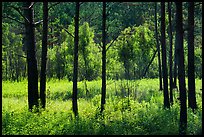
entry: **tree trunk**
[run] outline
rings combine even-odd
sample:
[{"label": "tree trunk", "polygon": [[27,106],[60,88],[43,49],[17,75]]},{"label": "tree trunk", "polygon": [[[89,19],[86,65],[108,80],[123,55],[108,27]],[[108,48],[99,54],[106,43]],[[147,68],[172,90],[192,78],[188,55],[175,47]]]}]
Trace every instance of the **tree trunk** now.
[{"label": "tree trunk", "polygon": [[176,2],[176,33],[178,34],[177,36],[177,40],[178,48],[177,46],[178,60],[178,77],[179,81],[180,99],[180,119],[179,134],[184,135],[186,134],[187,126],[187,115],[186,98],[186,91],[185,78],[184,61],[184,57],[183,40],[183,32],[182,15],[182,2]]},{"label": "tree trunk", "polygon": [[105,103],[106,89],[106,29],[105,31],[106,27],[106,2],[103,2],[103,10],[102,25],[102,44],[103,42],[102,51],[102,89],[101,104],[101,113],[103,112]]},{"label": "tree trunk", "polygon": [[61,53],[60,55],[59,48],[61,47],[57,46],[56,53],[56,62],[57,60],[56,67],[56,71],[58,80],[62,79],[61,78],[61,57],[60,59]]},{"label": "tree trunk", "polygon": [[28,100],[29,110],[32,110],[34,106],[38,107],[38,74],[37,67],[36,50],[35,36],[34,23],[34,14],[32,6],[30,9],[29,7],[31,4],[31,2],[25,2],[25,8],[24,12],[25,16],[28,20],[30,22],[25,21],[26,25],[25,26],[25,39],[27,50],[27,62],[28,70],[27,68],[28,74]]},{"label": "tree trunk", "polygon": [[5,76],[7,82],[8,69],[8,65],[7,67],[8,63],[7,65],[8,59],[6,54],[6,76],[5,74],[6,78]]},{"label": "tree trunk", "polygon": [[196,103],[195,86],[195,74],[194,57],[194,2],[189,2],[188,9],[188,104],[190,108],[192,108],[193,112],[197,107]]},{"label": "tree trunk", "polygon": [[169,98],[168,91],[168,86],[167,71],[166,55],[166,48],[165,33],[165,2],[161,2],[161,38],[162,54],[162,63],[163,75],[163,79],[164,91],[163,89],[164,97],[164,107],[166,108],[170,108]]},{"label": "tree trunk", "polygon": [[78,117],[78,113],[77,98],[77,85],[78,69],[78,50],[79,34],[78,36],[79,30],[79,5],[80,7],[79,2],[76,2],[75,17],[75,30],[74,45],[74,68],[73,73],[74,71],[73,76],[73,89],[72,104],[73,105],[72,108],[76,118],[77,115]]},{"label": "tree trunk", "polygon": [[161,67],[161,60],[160,56],[161,58],[160,53],[160,48],[158,36],[157,25],[157,2],[155,2],[155,33],[157,48],[158,54],[158,58],[159,72],[159,78],[160,90],[162,90],[162,73],[161,70],[162,72]]},{"label": "tree trunk", "polygon": [[169,52],[169,75],[170,89],[170,102],[171,106],[173,103],[173,85],[172,70],[172,39],[173,39],[172,35],[172,31],[171,16],[171,4],[172,3],[168,2],[168,6],[169,20],[169,43],[170,47]]},{"label": "tree trunk", "polygon": [[44,0],[43,5],[43,32],[42,43],[42,47],[41,64],[40,83],[40,97],[42,108],[45,108],[46,102],[46,71],[47,55],[47,42],[48,26],[48,2],[45,2]]},{"label": "tree trunk", "polygon": [[[173,88],[177,88],[177,74],[178,74],[178,70],[177,71],[178,63],[177,63],[178,62],[178,57],[177,57],[178,53],[176,53],[177,52],[177,47],[179,47],[177,46],[178,44],[177,44],[177,36],[176,36],[176,38],[175,38],[175,46],[174,46],[174,72],[173,73],[174,73]],[[176,34],[177,35],[177,34]]]},{"label": "tree trunk", "polygon": [[20,74],[19,69],[19,57],[18,55],[17,60],[15,60],[16,73],[16,78],[15,78],[18,83],[19,79],[19,72]]}]

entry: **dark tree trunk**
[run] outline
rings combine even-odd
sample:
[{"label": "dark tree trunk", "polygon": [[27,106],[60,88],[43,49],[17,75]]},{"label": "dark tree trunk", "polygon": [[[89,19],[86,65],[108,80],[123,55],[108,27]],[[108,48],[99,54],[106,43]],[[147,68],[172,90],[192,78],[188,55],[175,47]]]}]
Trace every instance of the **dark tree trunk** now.
[{"label": "dark tree trunk", "polygon": [[160,90],[162,90],[162,76],[161,63],[160,48],[158,36],[157,25],[157,2],[155,2],[155,31],[156,41],[158,54],[158,58],[159,72],[159,80]]},{"label": "dark tree trunk", "polygon": [[170,108],[169,98],[168,91],[168,81],[167,70],[166,55],[166,48],[165,33],[165,2],[161,2],[161,38],[162,54],[162,64],[163,76],[163,80],[164,90],[163,88],[164,96],[164,107],[166,108]]},{"label": "dark tree trunk", "polygon": [[46,71],[47,55],[47,43],[48,27],[48,2],[45,2],[44,0],[43,5],[43,32],[42,43],[42,47],[41,64],[40,83],[40,97],[42,108],[45,108],[46,102]]},{"label": "dark tree trunk", "polygon": [[178,48],[177,46],[178,52],[177,50],[178,56],[178,77],[179,81],[180,99],[180,119],[179,134],[184,135],[186,134],[187,126],[187,115],[186,98],[186,91],[185,78],[184,61],[184,57],[183,40],[183,31],[182,14],[182,2],[176,2],[176,33],[178,34],[177,36],[177,40]]},{"label": "dark tree trunk", "polygon": [[196,103],[195,86],[195,74],[194,57],[194,2],[189,2],[188,9],[188,104],[190,108],[192,108],[193,112],[197,107]]},{"label": "dark tree trunk", "polygon": [[35,104],[37,108],[38,106],[38,74],[37,67],[36,50],[35,36],[34,25],[34,14],[32,6],[30,9],[29,7],[31,4],[31,2],[25,2],[25,8],[24,12],[25,16],[28,20],[30,22],[25,21],[26,25],[25,26],[25,42],[27,50],[27,54],[28,78],[28,100],[29,110],[33,110],[32,109]]},{"label": "dark tree trunk", "polygon": [[[179,45],[177,44],[177,36],[176,36],[176,38],[175,38],[175,47],[174,47],[174,72],[173,73],[174,73],[174,78],[173,78],[173,88],[177,88],[177,74],[178,74],[178,70],[177,67],[178,67],[178,63],[177,63],[178,62],[178,57],[177,57],[178,53],[176,53],[177,52],[177,45]],[[177,34],[176,34],[177,35]]]},{"label": "dark tree trunk", "polygon": [[[203,83],[204,73],[203,74],[204,67],[203,58],[204,58],[203,54],[204,48],[203,47],[203,43],[202,46],[202,87],[201,92],[203,93],[204,88],[203,90],[204,81]],[[202,98],[202,104],[204,104],[204,100]],[[202,37],[203,35],[203,28],[202,30]],[[203,5],[202,7],[202,12],[203,10]],[[203,41],[203,38],[202,39]]]},{"label": "dark tree trunk", "polygon": [[172,38],[173,40],[172,31],[171,16],[171,2],[168,2],[168,6],[169,20],[169,43],[170,47],[169,52],[169,75],[170,89],[170,103],[172,106],[173,102],[173,85],[172,70],[172,63],[173,65],[172,60]]},{"label": "dark tree trunk", "polygon": [[102,49],[102,89],[101,104],[101,113],[103,112],[105,103],[106,89],[106,29],[105,31],[106,27],[106,2],[103,2],[103,10],[102,25],[102,44],[103,42]]},{"label": "dark tree trunk", "polygon": [[73,89],[72,104],[73,105],[72,108],[76,118],[77,115],[78,117],[78,113],[77,98],[77,85],[78,69],[78,50],[79,34],[78,36],[79,30],[79,5],[80,7],[79,2],[76,2],[75,17],[75,30],[74,45],[74,68],[73,73],[74,71],[73,76]]}]

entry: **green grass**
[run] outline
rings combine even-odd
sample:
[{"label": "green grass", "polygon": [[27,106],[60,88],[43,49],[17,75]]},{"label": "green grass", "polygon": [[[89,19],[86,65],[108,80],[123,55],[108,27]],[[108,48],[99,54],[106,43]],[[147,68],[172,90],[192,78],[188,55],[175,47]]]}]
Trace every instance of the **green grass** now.
[{"label": "green grass", "polygon": [[[179,95],[175,90],[174,103],[170,110],[163,109],[163,92],[158,90],[159,87],[157,79],[143,79],[136,81],[119,81],[107,80],[107,89],[105,109],[104,113],[100,116],[101,84],[101,80],[97,81],[87,81],[87,87],[90,93],[85,93],[84,82],[78,82],[78,105],[79,115],[76,119],[72,111],[72,102],[71,98],[72,92],[72,82],[65,80],[57,81],[59,80],[52,80],[47,83],[47,99],[46,110],[38,113],[33,113],[28,111],[27,92],[27,81],[18,82],[2,81],[2,135],[83,135],[151,135],[178,135],[179,117],[180,109],[178,101],[176,99]],[[194,135],[201,134],[202,128],[202,103],[201,84],[201,80],[196,79],[196,93],[198,108],[195,115],[189,108],[188,110],[188,125],[187,134]],[[130,95],[128,98],[128,86]]]}]

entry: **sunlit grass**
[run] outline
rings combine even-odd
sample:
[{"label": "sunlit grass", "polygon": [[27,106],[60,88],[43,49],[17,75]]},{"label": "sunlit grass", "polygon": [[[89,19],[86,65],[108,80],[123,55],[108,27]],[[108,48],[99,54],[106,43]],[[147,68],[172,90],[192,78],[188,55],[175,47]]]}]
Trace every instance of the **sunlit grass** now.
[{"label": "sunlit grass", "polygon": [[[129,89],[131,93],[129,97],[121,93],[123,90],[127,93],[127,88],[126,81],[107,81],[107,95],[104,114],[100,116],[101,85],[101,81],[87,81],[87,87],[91,95],[89,97],[84,90],[84,83],[79,81],[78,85],[79,89],[78,104],[79,116],[76,120],[72,111],[72,101],[71,97],[72,91],[72,82],[65,80],[57,81],[59,80],[54,80],[47,82],[47,95],[49,93],[45,110],[38,113],[32,113],[28,111],[27,92],[27,85],[26,81],[18,82],[3,82],[2,93],[2,135],[68,135],[79,134],[87,135],[91,134],[98,135],[102,134],[125,135],[168,135],[166,134],[174,135],[178,135],[179,117],[180,109],[178,101],[175,100],[174,104],[170,110],[163,110],[163,92],[158,90],[159,88],[159,84],[157,79],[143,79],[136,81],[129,81],[129,87],[135,87]],[[196,80],[196,88],[198,109],[195,114],[188,108],[188,134],[201,134],[202,128],[202,109],[201,84],[201,80]],[[133,95],[137,93],[137,97]]]}]

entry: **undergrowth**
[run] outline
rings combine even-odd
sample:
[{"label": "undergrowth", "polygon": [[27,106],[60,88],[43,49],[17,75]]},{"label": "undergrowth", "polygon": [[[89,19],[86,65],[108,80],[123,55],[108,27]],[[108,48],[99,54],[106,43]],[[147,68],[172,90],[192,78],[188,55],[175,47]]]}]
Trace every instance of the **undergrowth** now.
[{"label": "undergrowth", "polygon": [[[178,97],[178,93],[174,90],[174,105],[169,109],[163,109],[163,92],[158,90],[158,80],[154,79],[142,79],[144,80],[132,81],[115,81],[111,80],[107,81],[107,93],[104,113],[100,114],[101,86],[101,81],[87,81],[88,94],[85,89],[84,82],[79,82],[78,85],[79,90],[78,103],[79,116],[75,118],[72,112],[72,102],[71,98],[72,92],[72,83],[66,80],[56,81],[51,81],[47,82],[47,102],[45,111],[42,109],[38,112],[34,113],[28,111],[27,95],[27,85],[26,81],[18,82],[3,82],[2,93],[2,134],[5,135],[178,135],[179,117],[180,109],[179,102],[175,99]],[[200,90],[196,90],[198,109],[194,115],[191,109],[188,109],[188,125],[187,134],[192,135],[202,134],[202,99]],[[197,89],[201,88],[201,80],[196,80]]]}]

